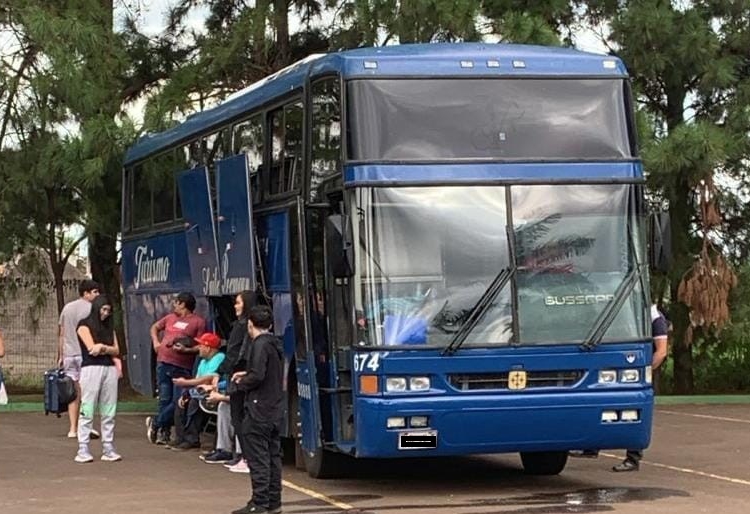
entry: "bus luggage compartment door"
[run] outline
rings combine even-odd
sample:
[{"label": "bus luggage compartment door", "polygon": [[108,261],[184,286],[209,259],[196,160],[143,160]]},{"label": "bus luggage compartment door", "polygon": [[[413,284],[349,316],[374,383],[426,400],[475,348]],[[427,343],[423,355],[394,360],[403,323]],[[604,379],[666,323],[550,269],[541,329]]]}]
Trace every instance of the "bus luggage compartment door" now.
[{"label": "bus luggage compartment door", "polygon": [[217,255],[217,246],[213,220],[214,220],[208,172],[206,166],[190,170],[184,171],[178,175],[178,182],[186,233],[187,246],[193,291],[204,296],[216,296],[221,295],[221,285]]},{"label": "bus luggage compartment door", "polygon": [[247,160],[244,154],[217,162],[217,185],[218,211],[217,215],[218,245],[223,294],[237,294],[244,290],[255,290],[255,267],[254,258],[255,252],[252,225],[252,212],[248,179]]}]

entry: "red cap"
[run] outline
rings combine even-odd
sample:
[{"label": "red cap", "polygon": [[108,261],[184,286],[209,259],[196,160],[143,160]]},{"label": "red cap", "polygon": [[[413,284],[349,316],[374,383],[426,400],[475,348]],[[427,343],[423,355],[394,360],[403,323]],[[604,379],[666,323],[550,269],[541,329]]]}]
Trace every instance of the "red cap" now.
[{"label": "red cap", "polygon": [[220,337],[216,334],[211,332],[206,332],[199,337],[194,339],[198,344],[206,346],[212,348],[217,349],[221,346],[221,341]]}]

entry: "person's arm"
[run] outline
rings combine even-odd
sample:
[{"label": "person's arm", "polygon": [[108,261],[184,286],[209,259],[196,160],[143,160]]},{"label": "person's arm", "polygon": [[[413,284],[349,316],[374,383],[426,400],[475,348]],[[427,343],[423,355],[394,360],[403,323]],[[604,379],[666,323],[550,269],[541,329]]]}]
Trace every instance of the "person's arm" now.
[{"label": "person's arm", "polygon": [[58,328],[59,326],[58,335],[58,366],[61,367],[63,366],[64,352],[64,323],[63,316],[64,312],[60,314]]},{"label": "person's arm", "polygon": [[5,346],[3,337],[1,331],[0,334],[0,358],[4,357],[5,355]]},{"label": "person's arm", "polygon": [[652,369],[656,370],[663,363],[667,356],[668,340],[668,336],[660,336],[658,337],[654,337],[654,344],[655,348],[652,359]]},{"label": "person's arm", "polygon": [[152,324],[150,328],[150,333],[153,349],[157,354],[160,346],[161,346],[161,342],[159,338],[159,332],[165,329],[165,317]]},{"label": "person's arm", "polygon": [[173,379],[173,383],[181,387],[192,387],[204,385],[209,385],[212,383],[214,375],[204,375],[194,378],[183,378],[179,377]]},{"label": "person's arm", "polygon": [[251,351],[252,360],[248,362],[246,374],[232,378],[238,384],[238,388],[242,391],[250,391],[256,389],[262,384],[266,377],[268,357],[267,353],[268,343],[260,343],[261,347]]},{"label": "person's arm", "polygon": [[91,355],[99,355],[99,347],[104,345],[97,344],[94,340],[90,330],[88,326],[82,325],[77,328],[77,333],[81,340]]}]

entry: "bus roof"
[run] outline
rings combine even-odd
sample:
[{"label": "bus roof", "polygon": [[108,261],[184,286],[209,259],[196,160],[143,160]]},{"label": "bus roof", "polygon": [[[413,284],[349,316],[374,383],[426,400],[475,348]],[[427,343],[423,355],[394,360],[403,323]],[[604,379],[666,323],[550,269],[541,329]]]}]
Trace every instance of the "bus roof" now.
[{"label": "bus roof", "polygon": [[187,142],[202,134],[209,133],[275,99],[303,86],[307,78],[330,73],[338,73],[344,78],[387,77],[462,77],[495,76],[502,77],[561,76],[624,77],[628,75],[622,61],[616,57],[583,52],[568,48],[526,45],[483,43],[438,43],[434,44],[415,44],[362,48],[326,54],[314,54],[275,73],[235,93],[213,108],[191,115],[181,124],[162,132],[143,136],[127,152],[124,164],[128,165],[183,142]]}]

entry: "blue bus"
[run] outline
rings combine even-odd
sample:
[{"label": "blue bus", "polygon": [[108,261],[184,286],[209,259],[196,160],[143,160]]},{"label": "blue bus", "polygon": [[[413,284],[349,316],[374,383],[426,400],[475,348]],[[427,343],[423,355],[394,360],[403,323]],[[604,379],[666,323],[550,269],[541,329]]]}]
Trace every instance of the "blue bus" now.
[{"label": "blue bus", "polygon": [[571,449],[645,448],[649,445],[653,405],[649,284],[642,165],[638,156],[630,84],[620,59],[560,48],[516,45],[463,43],[410,45],[367,48],[311,56],[236,93],[216,107],[193,115],[172,129],[143,137],[128,152],[124,163],[122,263],[130,380],[140,393],[153,394],[153,354],[147,330],[167,310],[174,292],[190,289],[199,299],[199,309],[224,336],[232,319],[233,294],[253,288],[274,308],[274,332],[284,340],[287,405],[286,436],[295,444],[297,463],[315,477],[335,476],[350,457],[384,458],[518,452],[527,473],[560,474]]}]

